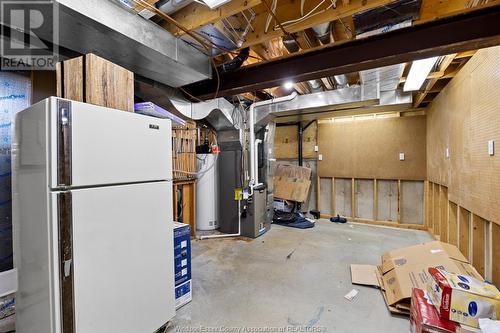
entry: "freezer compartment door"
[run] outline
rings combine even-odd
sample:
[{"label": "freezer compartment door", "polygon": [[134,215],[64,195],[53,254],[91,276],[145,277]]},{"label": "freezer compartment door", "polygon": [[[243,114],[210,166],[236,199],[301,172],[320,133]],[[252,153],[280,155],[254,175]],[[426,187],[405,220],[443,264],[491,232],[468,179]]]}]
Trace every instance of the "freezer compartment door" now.
[{"label": "freezer compartment door", "polygon": [[83,186],[93,186],[162,180],[170,180],[172,176],[171,163],[171,120],[155,118],[129,112],[111,109],[84,103],[55,98],[51,98],[50,124],[51,128],[51,187],[56,188],[64,186],[78,187]]},{"label": "freezer compartment door", "polygon": [[[70,194],[71,205],[63,204],[65,209],[70,208],[71,226],[62,225],[60,229],[62,252],[61,257],[62,287],[62,311],[65,317],[61,321],[71,327],[72,315],[76,333],[100,333],[121,332],[125,333],[154,332],[175,315],[174,286],[172,199],[172,186],[170,182],[151,183],[76,190],[54,194],[58,196]],[[65,238],[64,231],[68,229],[72,230],[69,246]]]}]

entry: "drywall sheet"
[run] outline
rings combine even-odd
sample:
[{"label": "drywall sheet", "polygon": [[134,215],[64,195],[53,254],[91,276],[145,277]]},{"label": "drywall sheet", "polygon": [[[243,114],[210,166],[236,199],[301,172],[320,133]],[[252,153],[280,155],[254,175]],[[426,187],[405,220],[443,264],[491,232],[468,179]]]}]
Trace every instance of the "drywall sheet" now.
[{"label": "drywall sheet", "polygon": [[485,263],[486,253],[485,255],[486,247],[486,231],[488,222],[482,218],[474,214],[473,213],[472,224],[472,235],[473,239],[472,244],[472,264],[481,275],[485,277]]},{"label": "drywall sheet", "polygon": [[[276,129],[274,144],[274,157],[278,159],[298,159],[298,126],[294,125],[288,126],[277,126]],[[315,121],[303,131],[303,158],[315,158],[316,154],[314,148],[317,144],[317,125]]]},{"label": "drywall sheet", "polygon": [[442,241],[447,242],[448,238],[448,190],[446,187],[442,186],[440,188],[439,210],[440,216],[440,238]]},{"label": "drywall sheet", "polygon": [[471,261],[469,245],[470,235],[470,212],[462,207],[459,207],[458,215],[459,221],[459,248],[463,255]]},{"label": "drywall sheet", "polygon": [[[429,106],[427,114],[427,173],[430,181],[448,185],[449,191],[449,199],[472,212],[490,221],[500,224],[500,152],[490,157],[487,146],[489,140],[497,140],[497,151],[500,134],[500,100],[497,95],[500,90],[500,68],[498,64],[500,57],[500,46],[479,50],[444,89],[440,93]],[[449,151],[449,158],[445,157],[447,147]]]},{"label": "drywall sheet", "polygon": [[450,201],[449,204],[449,227],[448,242],[453,245],[458,246],[458,214],[457,209],[458,211],[458,206],[454,203]]},{"label": "drywall sheet", "polygon": [[492,245],[492,279],[494,284],[498,286],[500,285],[500,225],[496,224],[492,224],[492,235],[491,239]]},{"label": "drywall sheet", "polygon": [[408,224],[418,224],[423,225],[424,207],[423,203],[424,199],[424,181],[401,181],[401,223]]},{"label": "drywall sheet", "polygon": [[320,210],[321,214],[332,215],[334,215],[334,213],[332,205],[332,178],[320,178]]},{"label": "drywall sheet", "polygon": [[29,106],[31,99],[31,82],[29,76],[16,73],[17,72],[0,72],[0,232],[2,236],[0,238],[0,271],[11,269],[13,267],[12,246],[12,217],[11,194],[11,146],[13,125],[15,114]]},{"label": "drywall sheet", "polygon": [[356,217],[358,218],[372,220],[374,219],[374,180],[357,179],[355,182],[355,199]]},{"label": "drywall sheet", "polygon": [[392,180],[377,180],[377,199],[378,203],[377,210],[377,215],[376,220],[383,221],[392,221],[396,222],[398,217],[398,181]]},{"label": "drywall sheet", "polygon": [[[350,121],[329,123],[322,123],[318,125],[318,138],[319,154],[322,154],[322,161],[318,161],[318,172],[321,177],[337,177],[375,179],[395,179],[426,180],[426,121],[425,116],[413,116],[411,117],[401,117],[354,120]],[[405,153],[405,160],[400,162],[399,153]]]},{"label": "drywall sheet", "polygon": [[352,179],[335,178],[335,204],[336,214],[333,215],[338,214],[344,216],[352,217]]}]

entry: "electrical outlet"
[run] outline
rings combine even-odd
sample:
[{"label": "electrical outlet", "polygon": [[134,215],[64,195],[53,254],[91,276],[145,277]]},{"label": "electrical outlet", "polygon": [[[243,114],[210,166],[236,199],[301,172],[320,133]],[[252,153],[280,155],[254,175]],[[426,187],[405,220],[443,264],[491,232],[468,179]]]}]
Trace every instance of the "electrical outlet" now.
[{"label": "electrical outlet", "polygon": [[495,141],[493,140],[489,140],[488,143],[488,153],[491,157],[492,156],[495,154]]},{"label": "electrical outlet", "polygon": [[403,152],[399,153],[399,159],[400,161],[404,161],[405,159],[405,154],[406,153]]},{"label": "electrical outlet", "polygon": [[318,160],[321,161],[323,160],[323,155],[321,154],[318,155]]},{"label": "electrical outlet", "polygon": [[319,151],[319,148],[316,144],[314,147],[314,151],[317,152]]}]

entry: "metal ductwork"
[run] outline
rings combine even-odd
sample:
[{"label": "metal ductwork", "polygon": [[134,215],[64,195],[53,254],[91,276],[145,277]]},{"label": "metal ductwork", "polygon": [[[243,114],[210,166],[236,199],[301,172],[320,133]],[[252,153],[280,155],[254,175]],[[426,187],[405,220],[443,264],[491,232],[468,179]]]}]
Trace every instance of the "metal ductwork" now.
[{"label": "metal ductwork", "polygon": [[328,44],[331,42],[331,35],[330,30],[331,24],[330,22],[326,22],[312,27],[312,29],[314,32],[317,38],[323,45]]},{"label": "metal ductwork", "polygon": [[94,0],[55,0],[59,13],[59,27],[65,27],[60,29],[58,41],[54,39],[52,30],[37,29],[37,35],[43,39],[62,46],[67,49],[83,54],[92,52],[147,78],[175,87],[207,79],[212,78],[211,64],[207,56],[193,47],[185,43],[154,23],[128,11],[112,1]]},{"label": "metal ductwork", "polygon": [[179,90],[170,87],[156,82],[145,80],[137,80],[135,86],[135,94],[145,101],[150,101],[160,106],[166,110],[184,119],[190,119],[197,120],[206,119],[216,130],[235,129],[240,129],[242,126],[242,120],[238,117],[239,113],[235,112],[235,106],[223,98],[214,99],[198,103],[194,103],[187,100]]},{"label": "metal ductwork", "polygon": [[290,35],[286,35],[282,37],[282,40],[283,44],[290,54],[291,53],[295,53],[299,51],[300,49],[300,47],[294,38]]},{"label": "metal ductwork", "polygon": [[185,7],[194,1],[192,0],[162,0],[164,1],[160,1],[157,5],[157,8],[167,14],[170,14],[175,12]]},{"label": "metal ductwork", "polygon": [[256,126],[262,127],[271,121],[279,123],[301,121],[333,116],[337,112],[341,110],[372,109],[374,113],[377,108],[383,107],[387,110],[400,110],[409,108],[412,104],[412,94],[399,91],[385,92],[380,92],[380,85],[357,85],[346,88],[297,96],[290,101],[279,103],[273,103],[255,108],[256,120]]},{"label": "metal ductwork", "polygon": [[[396,90],[398,86],[405,67],[404,63],[389,66],[360,71],[361,84],[380,84],[380,91],[386,91],[388,92]],[[358,35],[356,38],[363,38],[374,35],[410,26],[411,26],[413,21],[409,20],[396,24],[387,26]]]}]

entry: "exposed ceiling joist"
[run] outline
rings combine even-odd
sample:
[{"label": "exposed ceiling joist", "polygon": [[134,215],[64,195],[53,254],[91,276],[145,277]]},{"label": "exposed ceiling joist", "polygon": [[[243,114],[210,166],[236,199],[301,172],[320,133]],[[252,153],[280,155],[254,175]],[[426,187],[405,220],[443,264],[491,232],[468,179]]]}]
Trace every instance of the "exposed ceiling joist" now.
[{"label": "exposed ceiling joist", "polygon": [[[417,109],[425,99],[427,95],[428,95],[430,91],[438,81],[438,78],[432,78],[434,79],[427,80],[425,85],[423,91],[418,92],[414,97],[413,106]],[[451,63],[455,58],[457,54],[452,54],[444,56],[441,62],[438,66],[438,68],[440,72],[445,72]]]},{"label": "exposed ceiling joist", "polygon": [[[396,1],[394,0],[354,0],[341,2],[337,2],[336,8],[331,8],[332,2],[327,0],[316,10],[317,14],[301,19],[300,1],[292,0],[282,0],[277,8],[275,15],[288,33],[295,33],[310,28],[319,24],[349,17],[353,14],[362,11],[375,8]],[[272,20],[266,33],[266,22],[270,13],[266,10],[266,6],[261,4],[255,8],[257,15],[253,24],[255,31],[249,33],[242,47],[250,46],[261,43],[269,39],[280,37],[284,35],[283,31],[279,28],[275,29],[276,20]],[[304,11],[306,14],[312,10],[317,3],[306,4],[307,6]],[[288,24],[285,23],[295,20],[298,21]],[[269,2],[271,0],[264,0]]]},{"label": "exposed ceiling joist", "polygon": [[483,8],[488,7],[492,7],[500,4],[500,0],[489,0],[488,3],[479,6],[475,8],[471,7],[471,0],[453,0],[449,1],[437,0],[422,0],[421,11],[419,20],[418,20],[413,23],[417,24],[441,18],[451,15],[462,13],[465,11],[473,10],[479,7]]},{"label": "exposed ceiling joist", "polygon": [[[215,10],[212,10],[207,6],[194,2],[171,15],[172,18],[189,30],[194,30],[208,24],[214,23],[223,19],[229,17],[247,9],[254,7],[261,4],[261,0],[233,0]],[[174,25],[164,22],[161,25],[170,32],[177,35],[185,33],[179,29]]]},{"label": "exposed ceiling joist", "polygon": [[[261,63],[245,67],[233,72],[222,74],[219,89],[219,96],[228,96],[244,92],[267,88],[280,85],[287,79],[293,79],[298,82],[395,64],[401,63],[433,56],[443,55],[492,46],[500,44],[500,6],[486,8],[409,27],[365,38],[313,49],[302,53],[286,56],[273,61]],[[214,80],[207,80],[187,86],[190,93],[200,98],[212,98],[218,83]]]}]

